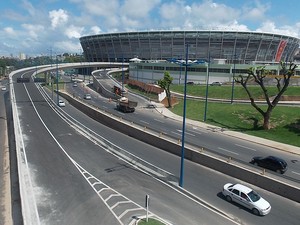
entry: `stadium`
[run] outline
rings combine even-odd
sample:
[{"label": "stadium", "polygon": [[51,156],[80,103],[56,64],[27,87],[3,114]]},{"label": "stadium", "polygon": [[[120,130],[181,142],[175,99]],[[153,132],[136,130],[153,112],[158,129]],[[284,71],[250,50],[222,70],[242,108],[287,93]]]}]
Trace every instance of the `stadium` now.
[{"label": "stadium", "polygon": [[223,31],[149,31],[145,32],[134,32],[112,33],[80,37],[80,40],[86,59],[92,62],[110,62],[123,61],[127,62],[132,58],[137,57],[144,60],[164,60],[172,58],[185,58],[186,44],[190,47],[188,56],[190,60],[207,60],[210,58],[217,59],[221,59],[227,63],[249,64],[253,62],[267,62],[292,61],[295,54],[298,52],[300,40],[299,38],[284,35],[267,33],[255,32]]},{"label": "stadium", "polygon": [[[295,60],[295,56],[299,51],[300,38],[283,35],[258,32],[218,31],[150,31],[146,32],[130,32],[103,34],[81,37],[80,40],[86,59],[91,62],[129,62],[130,79],[148,83],[153,83],[162,78],[165,71],[168,71],[174,79],[172,83],[179,84],[184,82],[184,70],[188,72],[187,82],[199,84],[218,82],[228,83],[232,83],[236,74],[246,74],[249,67],[263,65],[275,75],[279,75],[281,73],[279,65],[279,61],[292,62]],[[184,66],[184,61],[188,58],[190,63],[196,60],[204,63],[198,64],[191,63],[188,68]],[[295,85],[300,85],[300,79],[295,79],[291,82]],[[183,60],[181,65],[173,63],[175,58],[178,61]],[[295,75],[300,75],[300,71],[298,68]],[[133,61],[134,58],[139,61]]]}]

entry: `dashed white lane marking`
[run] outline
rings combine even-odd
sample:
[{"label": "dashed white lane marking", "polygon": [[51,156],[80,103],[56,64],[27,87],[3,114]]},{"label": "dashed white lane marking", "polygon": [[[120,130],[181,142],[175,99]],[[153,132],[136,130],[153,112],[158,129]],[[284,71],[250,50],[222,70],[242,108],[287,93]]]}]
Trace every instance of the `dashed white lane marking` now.
[{"label": "dashed white lane marking", "polygon": [[181,136],[181,133],[177,133],[177,132],[172,131],[170,132],[179,136],[180,134]]},{"label": "dashed white lane marking", "polygon": [[161,123],[165,123],[165,122],[158,119],[153,119],[156,121]]},{"label": "dashed white lane marking", "polygon": [[192,132],[196,134],[201,135],[204,133],[197,130],[196,131],[194,130],[189,131]]},{"label": "dashed white lane marking", "polygon": [[148,122],[141,120],[139,121],[141,122],[149,125],[149,122]]},{"label": "dashed white lane marking", "polygon": [[237,144],[235,144],[236,146],[247,149],[253,151],[257,151],[257,150],[252,148],[241,145]]},{"label": "dashed white lane marking", "polygon": [[239,154],[233,151],[228,150],[220,147],[218,147],[218,149],[224,151],[237,155],[239,155]]},{"label": "dashed white lane marking", "polygon": [[193,130],[191,131],[199,134],[206,133],[207,135],[208,132],[203,129],[199,130],[198,127],[192,127]]},{"label": "dashed white lane marking", "polygon": [[300,175],[300,173],[299,172],[291,171],[293,173],[297,175]]},{"label": "dashed white lane marking", "polygon": [[[195,135],[186,131],[185,130],[185,134],[195,137]],[[176,130],[180,133],[182,133],[182,130]]]}]

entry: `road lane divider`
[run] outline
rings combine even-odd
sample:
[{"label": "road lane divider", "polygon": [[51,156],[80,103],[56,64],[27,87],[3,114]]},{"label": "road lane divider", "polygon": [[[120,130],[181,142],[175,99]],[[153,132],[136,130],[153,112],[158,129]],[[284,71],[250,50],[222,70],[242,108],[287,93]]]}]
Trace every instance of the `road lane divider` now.
[{"label": "road lane divider", "polygon": [[[262,174],[249,165],[248,167],[243,163],[238,163],[232,159],[228,164],[227,159],[228,155],[222,158],[210,154],[206,151],[199,152],[199,147],[195,147],[187,144],[185,148],[185,159],[192,161],[234,177],[262,188],[295,201],[300,202],[300,192],[299,181],[289,180],[283,177],[278,180],[278,176],[270,173]],[[95,120],[114,129],[151,145],[181,157],[181,146],[178,141],[166,136],[160,136],[155,132],[148,129],[146,130],[139,126],[128,121],[118,119],[114,116],[109,114],[103,110],[96,109],[95,107],[86,104],[77,99],[73,99],[71,95],[65,92],[60,92],[60,95],[69,101],[69,103],[81,111]]]}]

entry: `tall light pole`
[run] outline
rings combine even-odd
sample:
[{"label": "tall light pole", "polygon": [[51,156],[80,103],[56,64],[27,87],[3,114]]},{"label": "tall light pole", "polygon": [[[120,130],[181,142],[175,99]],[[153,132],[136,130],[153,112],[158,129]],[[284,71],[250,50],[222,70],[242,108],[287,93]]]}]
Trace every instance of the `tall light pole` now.
[{"label": "tall light pole", "polygon": [[58,82],[58,62],[57,53],[56,56],[56,83],[57,97],[57,105],[59,102],[59,97]]},{"label": "tall light pole", "polygon": [[206,121],[207,114],[208,100],[208,94],[209,80],[210,70],[209,72],[210,68],[210,53],[209,56],[207,67],[207,72],[206,87],[205,101],[205,105],[204,116],[203,121]]},{"label": "tall light pole", "polygon": [[[182,70],[182,63],[180,63],[180,68],[179,81],[179,86],[181,84]],[[182,56],[177,56],[180,57],[181,57],[182,60]]]},{"label": "tall light pole", "polygon": [[236,62],[236,51],[235,49],[234,56],[234,65],[233,69],[232,84],[231,99],[231,104],[233,104],[234,93],[234,89],[235,79],[234,81],[235,77],[235,73],[236,67],[235,68]]},{"label": "tall light pole", "polygon": [[184,173],[184,165],[185,149],[185,145],[184,147],[185,141],[185,129],[186,111],[186,98],[187,76],[188,58],[188,44],[186,44],[186,54],[185,67],[185,71],[184,88],[184,99],[183,116],[182,132],[182,136],[181,155],[181,162],[180,173],[180,177],[179,186],[182,187],[183,187]]},{"label": "tall light pole", "polygon": [[[138,82],[139,71],[138,64],[136,64],[137,72],[137,80]],[[135,62],[138,63],[140,61],[138,60]],[[138,59],[138,56],[135,57]]]},{"label": "tall light pole", "polygon": [[51,68],[53,66],[52,63],[53,65],[52,54],[52,48],[51,46],[49,50],[50,52],[50,60]]},{"label": "tall light pole", "polygon": [[122,96],[123,98],[124,88],[124,57],[122,54]]}]

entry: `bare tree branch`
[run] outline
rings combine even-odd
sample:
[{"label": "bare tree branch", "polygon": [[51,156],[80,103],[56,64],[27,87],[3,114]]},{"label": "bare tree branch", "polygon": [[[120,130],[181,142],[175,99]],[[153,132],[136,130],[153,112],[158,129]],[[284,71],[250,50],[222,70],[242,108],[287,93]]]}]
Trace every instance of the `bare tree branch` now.
[{"label": "bare tree branch", "polygon": [[[262,115],[264,119],[264,123],[263,125],[264,129],[270,129],[270,122],[269,122],[271,115],[272,111],[275,107],[283,94],[288,88],[291,76],[293,76],[295,72],[297,65],[290,63],[287,69],[287,63],[281,62],[282,71],[283,79],[283,86],[281,87],[280,83],[281,79],[277,79],[277,90],[279,91],[271,103],[270,98],[268,90],[265,86],[265,80],[266,76],[271,72],[267,70],[266,71],[265,66],[255,68],[253,67],[249,68],[247,76],[238,75],[235,79],[236,82],[241,84],[245,90],[250,100],[252,106]],[[268,106],[266,111],[263,111],[256,103],[252,94],[248,88],[247,84],[251,77],[253,78],[255,83],[257,83],[261,88]]]},{"label": "bare tree branch", "polygon": [[278,92],[280,92],[281,86],[280,81],[281,83],[281,78],[279,78],[275,77],[276,82],[277,80],[277,85],[276,85]]}]

